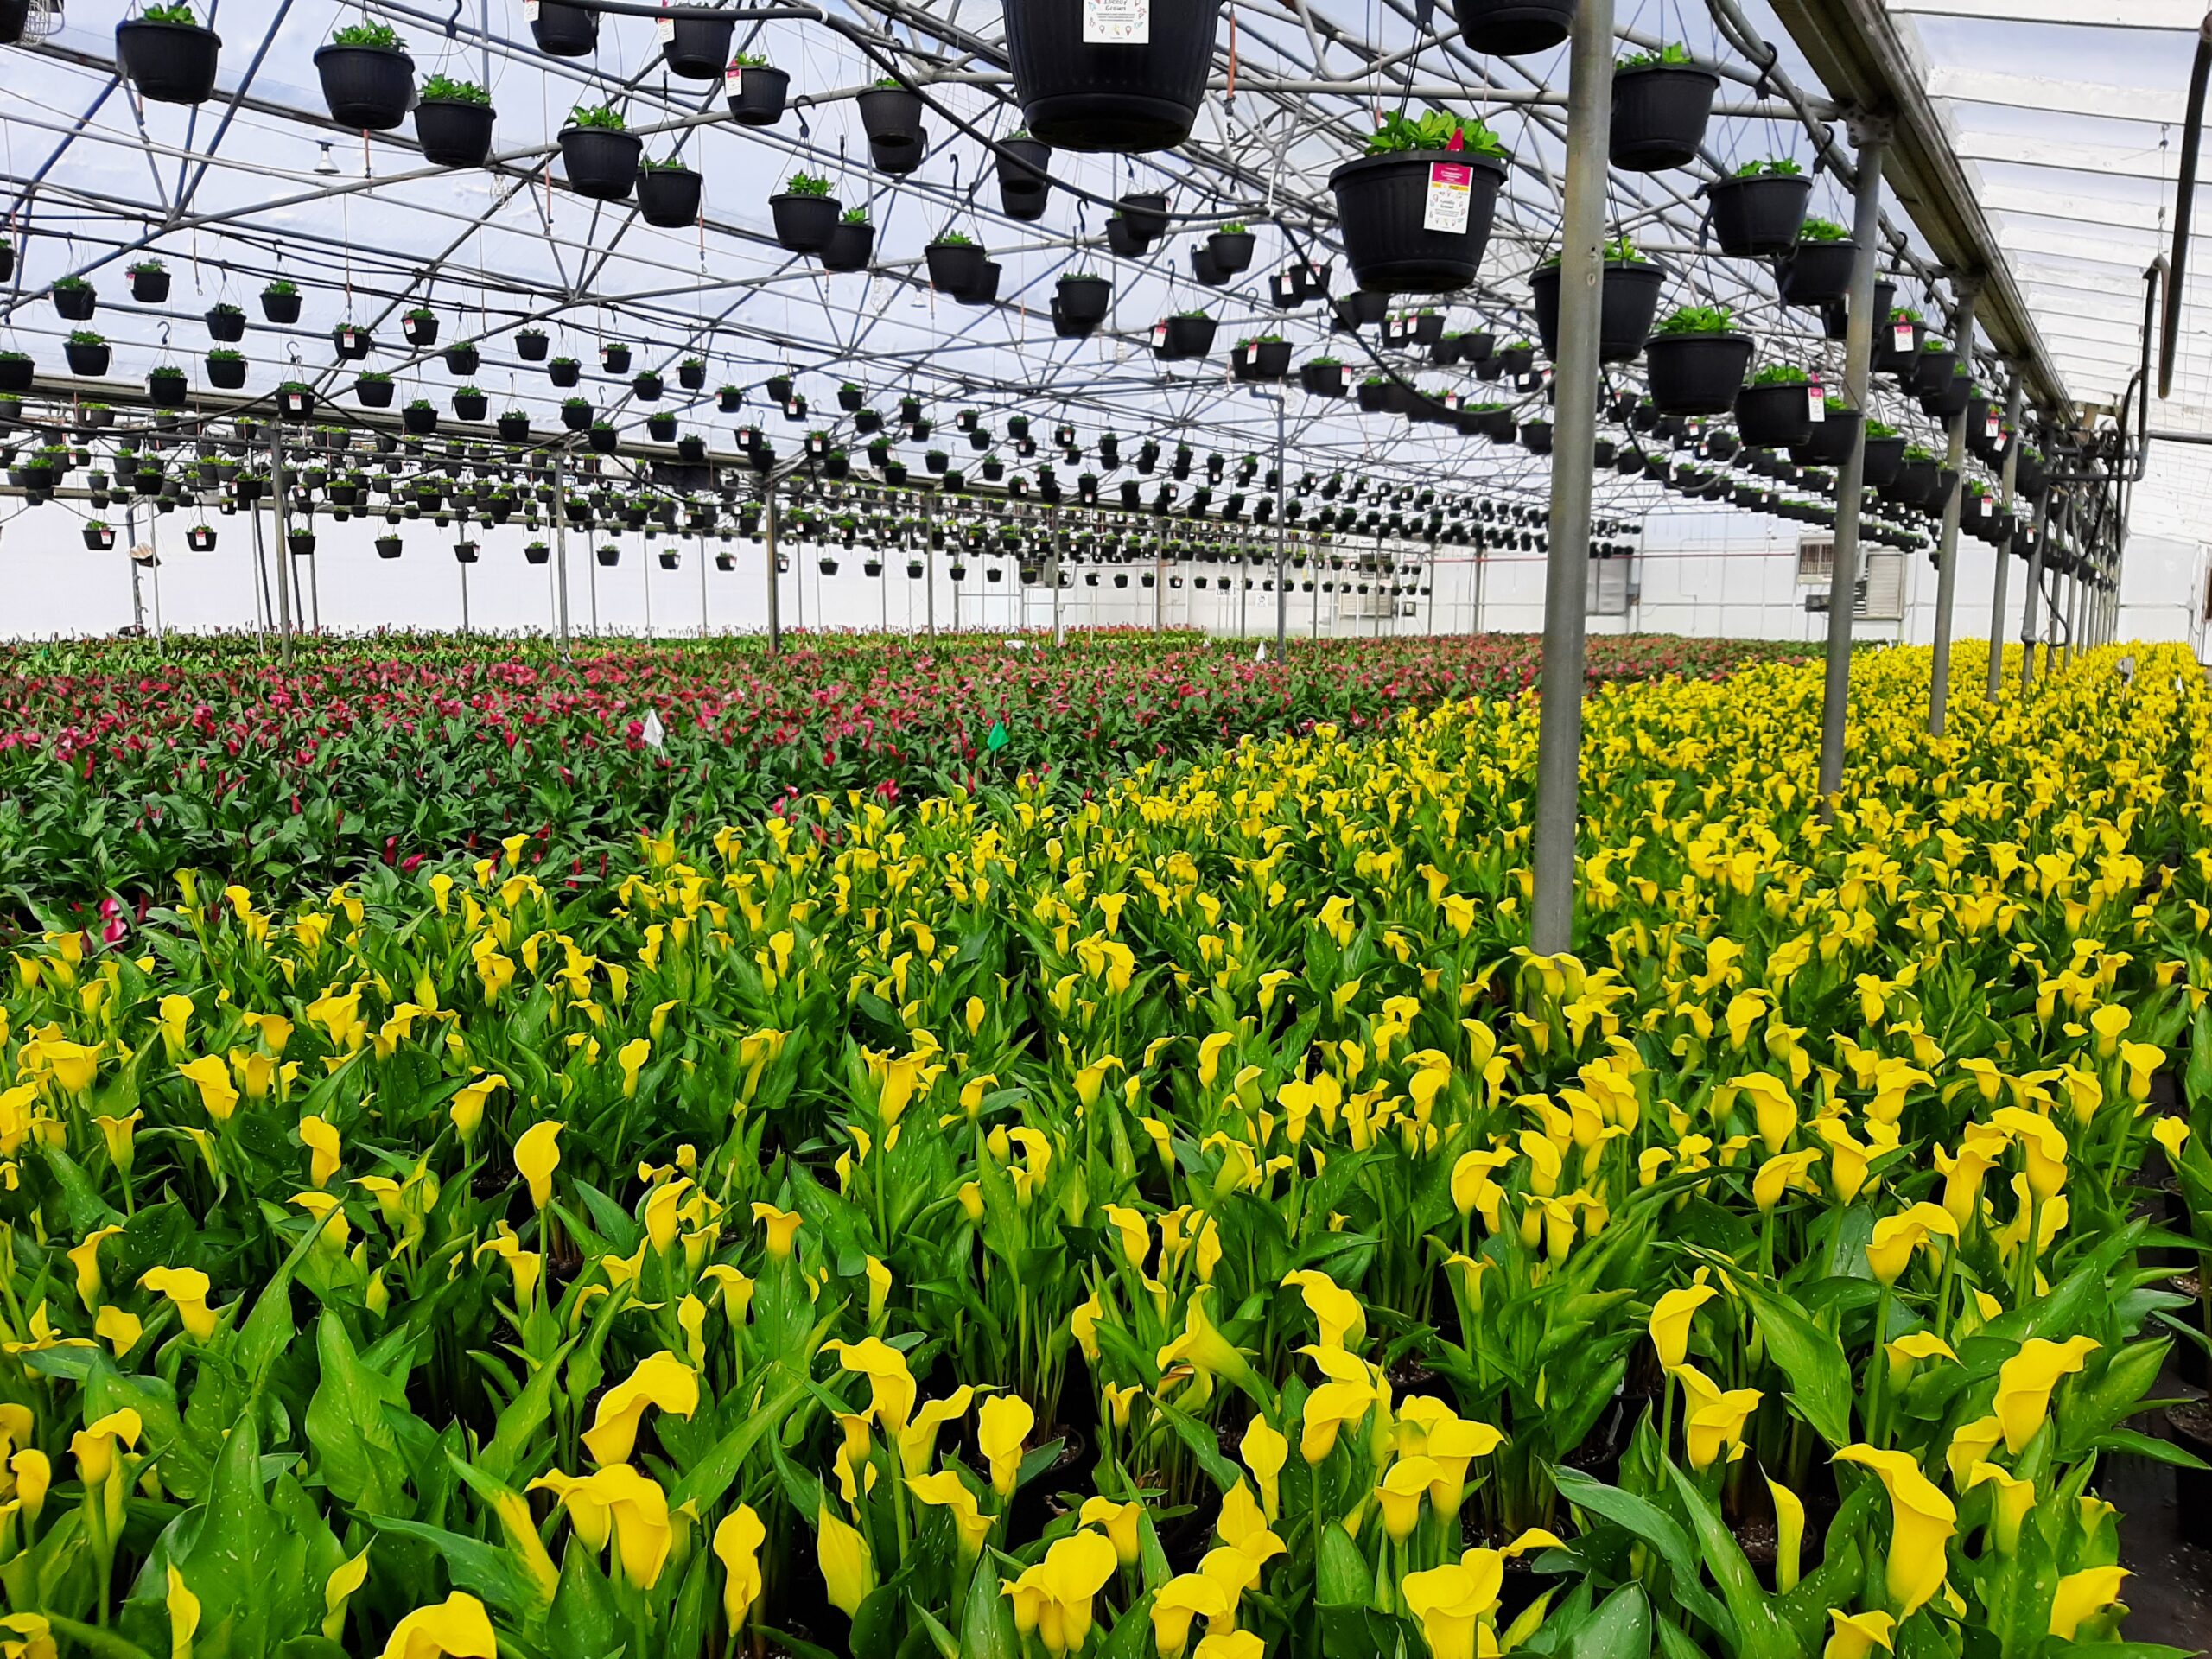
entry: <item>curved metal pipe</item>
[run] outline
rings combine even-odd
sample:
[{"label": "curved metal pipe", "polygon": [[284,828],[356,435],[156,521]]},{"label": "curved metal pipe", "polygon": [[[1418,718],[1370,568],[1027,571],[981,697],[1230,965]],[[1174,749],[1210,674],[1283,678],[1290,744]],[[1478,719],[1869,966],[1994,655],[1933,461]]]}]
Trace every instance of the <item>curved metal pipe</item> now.
[{"label": "curved metal pipe", "polygon": [[2158,385],[2161,401],[2170,396],[2176,357],[2192,215],[2194,191],[2202,132],[2202,120],[2209,81],[2212,81],[2212,12],[2209,12],[2201,27],[2190,77],[2180,175],[2177,185],[2175,230],[2164,317]]}]

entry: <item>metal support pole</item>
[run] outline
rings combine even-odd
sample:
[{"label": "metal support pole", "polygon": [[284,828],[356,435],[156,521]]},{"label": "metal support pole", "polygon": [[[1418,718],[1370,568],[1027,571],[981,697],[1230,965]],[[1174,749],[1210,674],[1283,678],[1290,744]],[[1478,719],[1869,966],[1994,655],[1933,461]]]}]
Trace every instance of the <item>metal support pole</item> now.
[{"label": "metal support pole", "polygon": [[461,632],[465,638],[471,632],[468,573],[469,568],[467,563],[457,561],[460,576],[461,617]]},{"label": "metal support pole", "polygon": [[282,661],[288,671],[293,663],[293,626],[290,596],[291,560],[289,542],[289,509],[279,419],[271,419],[269,429],[269,446],[271,472],[272,513],[276,546],[277,594]]},{"label": "metal support pole", "polygon": [[766,619],[770,652],[779,652],[782,647],[778,563],[778,492],[775,480],[772,474],[766,484],[764,493],[764,519],[766,546]]},{"label": "metal support pole", "polygon": [[1287,394],[1279,391],[1274,395],[1277,410],[1277,440],[1274,483],[1274,575],[1276,600],[1275,640],[1279,658],[1283,653],[1287,641],[1287,613],[1286,467],[1287,463]]},{"label": "metal support pole", "polygon": [[2037,504],[2034,529],[2029,556],[2022,625],[2023,658],[2020,683],[2023,696],[2031,689],[2035,676],[2038,597],[2041,585],[2044,550],[2050,504],[2050,493],[2048,486]]},{"label": "metal support pole", "polygon": [[[1963,409],[1949,421],[1946,467],[1959,481],[1951,491],[1944,510],[1939,545],[1938,584],[1935,624],[1928,729],[1931,736],[1943,735],[1947,709],[1956,582],[1957,543],[1962,503],[1966,412]],[[1978,278],[1958,280],[1959,304],[1953,321],[1954,335],[1962,362],[1971,352],[1980,283]]]},{"label": "metal support pole", "polygon": [[1058,651],[1063,644],[1062,591],[1062,574],[1063,532],[1060,512],[1057,507],[1047,508],[1052,516],[1052,553],[1050,574],[1052,600],[1052,616],[1053,648]]},{"label": "metal support pole", "polygon": [[553,474],[556,586],[555,623],[563,661],[567,662],[571,655],[567,526],[565,510],[565,483],[566,450],[555,452]]},{"label": "metal support pole", "polygon": [[702,531],[697,536],[696,554],[698,568],[701,604],[700,636],[702,641],[709,637],[709,586],[707,574],[709,560],[707,535]]},{"label": "metal support pole", "polygon": [[933,642],[937,637],[937,628],[935,599],[935,536],[927,537],[925,551],[925,615],[928,633]]},{"label": "metal support pole", "polygon": [[1850,451],[1839,474],[1826,654],[1819,787],[1823,816],[1832,813],[1841,788],[1847,723],[1853,624],[1859,572],[1859,544],[1865,473],[1866,420],[1869,413],[1868,379],[1875,319],[1873,310],[1877,265],[1881,243],[1880,207],[1887,125],[1859,116],[1852,121],[1858,171],[1854,207],[1855,256],[1851,283],[1846,354],[1845,399],[1860,416]]},{"label": "metal support pole", "polygon": [[[1993,613],[1990,626],[1986,696],[1993,703],[2001,693],[2003,683],[2003,646],[2005,632],[2009,565],[2012,558],[2010,531],[1998,550],[1993,581]],[[2007,442],[2000,483],[2000,512],[2009,524],[2014,507],[2018,454],[2023,441],[2018,432],[2023,403],[2022,378],[2016,365],[2011,375],[2007,396],[2006,427],[2011,435]]]},{"label": "metal support pole", "polygon": [[1595,442],[1613,51],[1613,0],[1581,0],[1574,18],[1571,46],[1565,195],[1562,222],[1559,340],[1554,380],[1556,408],[1542,658],[1536,809],[1533,830],[1534,892],[1530,947],[1541,955],[1555,955],[1573,948],[1587,581]]},{"label": "metal support pole", "polygon": [[142,573],[136,554],[136,512],[135,500],[126,505],[124,543],[130,574],[130,586],[134,629],[143,634],[145,630],[145,613],[142,587]]}]

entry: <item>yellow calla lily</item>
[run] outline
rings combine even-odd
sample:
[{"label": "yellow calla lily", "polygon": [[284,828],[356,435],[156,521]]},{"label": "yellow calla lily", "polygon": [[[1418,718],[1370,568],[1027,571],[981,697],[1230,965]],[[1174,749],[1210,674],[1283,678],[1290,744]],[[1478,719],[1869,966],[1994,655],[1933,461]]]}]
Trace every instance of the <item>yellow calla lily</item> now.
[{"label": "yellow calla lily", "polygon": [[499,1659],[497,1639],[484,1605],[473,1596],[456,1590],[444,1603],[408,1613],[394,1628],[382,1652],[382,1659]]},{"label": "yellow calla lily", "polygon": [[2031,1338],[1999,1367],[1997,1389],[1993,1408],[2002,1427],[2006,1451],[2018,1457],[2044,1423],[2051,1394],[2061,1377],[2081,1371],[2088,1356],[2101,1345],[2094,1338],[2078,1335],[2060,1342]]},{"label": "yellow calla lily", "polygon": [[1942,1588],[1948,1573],[1947,1547],[1956,1530],[1956,1510],[1950,1499],[1929,1481],[1910,1454],[1861,1444],[1836,1452],[1834,1460],[1866,1466],[1881,1480],[1891,1500],[1893,1526],[1886,1559],[1887,1589],[1897,1618],[1908,1618]]}]

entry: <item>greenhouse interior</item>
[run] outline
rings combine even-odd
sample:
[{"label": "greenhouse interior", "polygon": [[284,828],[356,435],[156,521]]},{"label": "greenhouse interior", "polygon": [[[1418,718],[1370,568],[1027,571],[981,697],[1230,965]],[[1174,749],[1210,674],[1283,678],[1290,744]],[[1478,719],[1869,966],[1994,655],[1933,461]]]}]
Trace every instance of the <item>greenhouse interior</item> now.
[{"label": "greenhouse interior", "polygon": [[0,0],[0,1659],[2187,1659],[2212,1649],[2212,302],[2193,246],[2212,13],[2152,0]]}]

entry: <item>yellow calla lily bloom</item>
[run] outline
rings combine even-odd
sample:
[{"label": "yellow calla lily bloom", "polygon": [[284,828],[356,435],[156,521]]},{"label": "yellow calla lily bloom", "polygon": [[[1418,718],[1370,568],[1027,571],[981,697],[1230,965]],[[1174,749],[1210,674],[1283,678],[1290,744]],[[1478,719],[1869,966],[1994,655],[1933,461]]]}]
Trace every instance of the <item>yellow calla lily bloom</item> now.
[{"label": "yellow calla lily bloom", "polygon": [[[954,1524],[963,1560],[973,1560],[980,1553],[995,1523],[994,1517],[983,1514],[976,1497],[956,1471],[949,1469],[929,1474],[907,1477],[906,1486],[921,1503],[949,1510]],[[1090,1520],[1090,1505],[1107,1501],[1094,1497],[1087,1501],[1082,1519],[1086,1522]]]},{"label": "yellow calla lily bloom", "polygon": [[1715,1287],[1704,1282],[1668,1291],[1656,1299],[1649,1323],[1649,1332],[1663,1370],[1671,1371],[1684,1363],[1694,1317],[1700,1308],[1719,1294]]},{"label": "yellow calla lily bloom", "polygon": [[551,1198],[552,1176],[560,1161],[558,1138],[564,1125],[549,1118],[530,1126],[514,1142],[513,1155],[517,1170],[526,1180],[534,1208],[542,1211]]},{"label": "yellow calla lily bloom", "polygon": [[1090,1634],[1095,1595],[1110,1580],[1118,1565],[1115,1546],[1100,1532],[1079,1531],[1053,1542],[1040,1562],[1025,1570],[1015,1580],[1001,1582],[1001,1593],[1012,1599],[1017,1632],[1025,1638],[1033,1634],[1050,1656],[1079,1651]]},{"label": "yellow calla lily bloom", "polygon": [[1993,1409],[2002,1427],[2006,1451],[2018,1457],[2045,1421],[2051,1393],[2061,1378],[2081,1371],[2088,1356],[2101,1345],[2094,1338],[2078,1335],[2060,1342],[2031,1338],[2000,1366]]},{"label": "yellow calla lily bloom", "polygon": [[1878,1610],[1859,1613],[1847,1613],[1840,1608],[1828,1610],[1834,1627],[1823,1650],[1823,1659],[1865,1659],[1876,1647],[1886,1653],[1893,1651],[1893,1635],[1896,1621],[1886,1612]]},{"label": "yellow calla lily bloom", "polygon": [[817,1513],[817,1558],[830,1601],[849,1617],[855,1613],[863,1600],[875,1588],[876,1578],[873,1555],[865,1537],[824,1506]]},{"label": "yellow calla lily bloom", "polygon": [[1949,1499],[1927,1478],[1916,1460],[1904,1452],[1878,1449],[1861,1443],[1836,1452],[1834,1460],[1866,1466],[1881,1480],[1891,1500],[1893,1526],[1887,1557],[1887,1589],[1897,1618],[1907,1618],[1941,1589],[1948,1573],[1947,1546],[1956,1531],[1956,1509]]},{"label": "yellow calla lily bloom", "polygon": [[2060,1578],[2054,1592],[2048,1624],[2048,1635],[2069,1642],[2075,1640],[2082,1624],[2116,1603],[2122,1584],[2130,1574],[2127,1570],[2113,1564],[2082,1569]]},{"label": "yellow calla lily bloom", "polygon": [[1017,1484],[1025,1441],[1034,1426],[1034,1412],[1028,1404],[1014,1395],[996,1395],[987,1399],[977,1412],[977,1446],[988,1460],[993,1489],[1003,1500],[1011,1497]]},{"label": "yellow calla lily bloom", "polygon": [[498,1659],[499,1650],[495,1634],[484,1605],[474,1596],[456,1591],[442,1604],[410,1612],[395,1626],[383,1650],[382,1659]]},{"label": "yellow calla lily bloom", "polygon": [[701,1393],[696,1371],[665,1349],[639,1361],[626,1380],[608,1389],[599,1402],[593,1427],[582,1434],[583,1443],[595,1462],[604,1465],[629,1462],[645,1410],[652,1406],[689,1420],[697,1409]]},{"label": "yellow calla lily bloom", "polygon": [[1433,1659],[1476,1659],[1478,1627],[1495,1611],[1503,1581],[1503,1560],[1496,1551],[1477,1548],[1465,1551],[1459,1560],[1404,1576],[1399,1588],[1408,1611],[1420,1622]]},{"label": "yellow calla lily bloom", "polygon": [[735,1510],[722,1520],[713,1536],[712,1549],[724,1568],[723,1606],[728,1627],[734,1638],[742,1630],[752,1607],[759,1601],[763,1586],[758,1552],[766,1537],[765,1525],[750,1505],[741,1503]]}]

